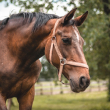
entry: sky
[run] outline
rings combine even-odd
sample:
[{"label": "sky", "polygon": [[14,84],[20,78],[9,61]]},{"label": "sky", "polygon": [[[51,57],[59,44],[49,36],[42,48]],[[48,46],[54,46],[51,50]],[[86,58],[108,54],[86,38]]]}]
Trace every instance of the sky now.
[{"label": "sky", "polygon": [[[7,7],[5,7],[5,2],[0,2],[0,20],[1,20],[10,16],[10,14],[17,13],[19,12],[20,8],[19,6],[14,6],[13,4],[9,4],[9,6]],[[66,15],[65,14],[64,10],[60,8],[60,11],[57,10],[56,12],[56,6],[53,11],[51,9],[48,13],[52,14],[56,14],[60,16]]]},{"label": "sky", "polygon": [[[10,14],[17,13],[19,12],[20,8],[19,6],[14,6],[13,4],[9,4],[9,6],[7,7],[5,7],[5,2],[0,2],[0,20],[1,20],[10,16]],[[61,4],[61,3],[57,3],[57,5],[55,4],[54,5],[54,9],[49,11],[48,14],[55,14],[59,16],[63,16],[68,12],[66,12],[61,8],[59,7],[58,9],[57,6],[58,5],[61,5]],[[67,2],[64,2],[63,4],[62,2],[62,6],[64,5],[67,5]],[[70,10],[74,7],[68,7],[68,10]]]},{"label": "sky", "polygon": [[1,20],[10,16],[11,13],[15,12],[19,12],[19,10],[20,8],[15,6],[12,4],[11,4],[7,7],[5,7],[5,2],[1,2],[0,5],[0,20]]}]

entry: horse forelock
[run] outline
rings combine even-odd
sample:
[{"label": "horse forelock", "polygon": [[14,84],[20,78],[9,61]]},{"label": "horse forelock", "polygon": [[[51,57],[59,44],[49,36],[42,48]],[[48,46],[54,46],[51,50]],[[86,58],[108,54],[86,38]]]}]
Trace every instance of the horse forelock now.
[{"label": "horse forelock", "polygon": [[6,18],[5,19],[1,21],[0,26],[0,30],[2,30],[7,24],[10,19],[21,18],[23,19],[23,21],[21,25],[23,25],[27,23],[31,23],[34,17],[36,18],[35,24],[34,25],[32,31],[33,32],[37,29],[46,24],[48,20],[49,21],[51,19],[55,19],[59,18],[59,16],[52,14],[47,14],[39,12],[40,13],[32,12],[34,13],[25,12],[21,12],[23,13],[14,14],[13,13],[10,17]]}]

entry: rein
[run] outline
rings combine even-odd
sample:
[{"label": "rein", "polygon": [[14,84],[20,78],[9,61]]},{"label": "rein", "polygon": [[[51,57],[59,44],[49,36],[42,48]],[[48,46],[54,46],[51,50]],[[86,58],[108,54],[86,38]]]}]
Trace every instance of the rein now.
[{"label": "rein", "polygon": [[[71,61],[66,60],[62,55],[58,47],[56,40],[55,31],[57,26],[60,19],[58,19],[55,24],[53,31],[53,35],[51,39],[51,44],[49,56],[50,63],[53,65],[52,62],[52,56],[53,46],[54,46],[60,60],[60,67],[58,72],[58,76],[59,80],[62,84],[64,84],[66,83],[63,83],[61,77],[63,69],[63,66],[66,65],[71,65],[81,67],[87,68],[88,69],[89,68],[87,64],[77,62]],[[69,84],[65,84],[67,85],[69,85]]]}]

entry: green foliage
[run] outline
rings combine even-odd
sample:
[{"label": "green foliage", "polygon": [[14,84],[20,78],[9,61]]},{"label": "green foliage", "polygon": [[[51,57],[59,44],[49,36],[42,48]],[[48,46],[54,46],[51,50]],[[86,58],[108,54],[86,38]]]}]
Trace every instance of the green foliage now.
[{"label": "green foliage", "polygon": [[[110,37],[110,14],[107,14],[105,10],[104,11],[105,4],[107,7],[109,3],[105,3],[107,2],[106,1],[100,0],[82,0],[78,3],[79,5],[77,11],[77,16],[82,14],[86,11],[87,11],[88,9],[89,13],[88,17],[84,23],[80,28],[79,26],[79,30],[81,34],[81,35],[84,39],[85,40],[84,51],[85,56],[87,61],[90,68],[90,74],[92,78],[97,78],[97,77],[102,79],[106,79],[110,74],[109,75],[110,71]],[[68,3],[69,6],[75,7],[78,5],[74,3],[76,2],[71,0],[70,0]],[[65,11],[66,10],[68,9],[64,7]],[[110,2],[110,0],[108,1],[109,2]]]},{"label": "green foliage", "polygon": [[[110,0],[92,0],[86,1],[88,0],[82,0],[81,2],[80,0],[79,15],[80,15],[82,11],[86,9],[87,10],[89,11],[89,15],[86,23],[82,26],[80,30],[80,31],[85,34],[82,36],[85,40],[84,52],[87,60],[90,67],[90,73],[93,78],[100,78],[104,79],[108,78],[109,82],[110,82],[110,10],[109,3],[110,5]],[[110,101],[110,83],[108,85],[108,101]]]},{"label": "green foliage", "polygon": [[[78,9],[79,10],[78,15],[80,15],[86,11],[87,9],[89,12],[89,14],[87,19],[83,25],[79,28],[81,35],[84,39],[85,40],[84,51],[86,58],[90,68],[90,72],[91,76],[95,78],[96,77],[98,76],[98,78],[107,78],[108,74],[109,76],[109,70],[108,72],[109,67],[108,66],[106,66],[110,64],[110,56],[109,58],[110,52],[109,54],[110,40],[109,34],[110,28],[106,25],[110,23],[109,22],[108,15],[107,16],[105,11],[104,13],[104,4],[102,0],[87,0],[83,0],[79,1],[79,3],[80,5]],[[110,18],[110,15],[109,16]]]},{"label": "green foliage", "polygon": [[[50,78],[54,78],[55,80],[57,80],[57,74],[58,72],[57,72],[57,69],[46,60],[45,56],[41,58],[41,63],[42,63],[42,69],[40,74],[40,78],[44,78],[44,79],[49,80]],[[55,78],[56,78],[56,79]]]},{"label": "green foliage", "polygon": [[10,2],[11,3],[14,4],[16,6],[20,6],[21,8],[20,12],[21,11],[28,11],[33,10],[31,11],[40,12],[38,11],[43,12],[50,10],[51,9],[52,11],[53,7],[54,0],[0,0],[0,2],[4,1],[7,3],[4,5],[8,6]]},{"label": "green foliage", "polygon": [[[81,35],[84,39],[85,41],[84,50],[85,56],[89,65],[90,69],[90,74],[92,77],[93,78],[97,78],[97,76],[101,78],[106,78],[109,76],[110,68],[110,28],[110,10],[109,3],[110,5],[110,0],[78,0],[80,1],[72,0],[68,1],[64,0],[18,0],[5,0],[8,5],[9,1],[10,2],[16,5],[21,7],[21,10],[25,10],[30,11],[31,8],[31,10],[39,12],[39,11],[44,12],[51,10],[53,10],[54,4],[57,3],[62,3],[62,4],[58,5],[59,6],[63,8],[65,9],[63,10],[69,11],[67,7],[68,4],[68,8],[69,7],[78,7],[77,12],[77,16],[82,14],[86,11],[88,10],[89,12],[88,18],[87,19],[83,25],[79,28]],[[45,61],[45,63],[43,62],[44,58],[42,60],[43,66],[46,65],[49,71],[50,72],[47,72],[46,68],[45,66],[42,70],[42,74],[45,70],[46,73],[42,75],[46,75],[47,73],[51,73],[52,73],[52,69],[53,71],[57,71]],[[66,7],[61,5],[64,3],[63,2],[67,3]],[[56,72],[53,72],[52,76],[54,76],[54,73]],[[109,11],[105,11],[108,10],[105,8],[108,8]],[[3,1],[5,1],[4,0],[0,0]]]}]

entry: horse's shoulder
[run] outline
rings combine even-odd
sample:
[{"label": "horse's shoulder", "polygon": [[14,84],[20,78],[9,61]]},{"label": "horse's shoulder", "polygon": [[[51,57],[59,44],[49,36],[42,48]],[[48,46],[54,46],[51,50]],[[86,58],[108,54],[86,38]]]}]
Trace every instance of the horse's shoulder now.
[{"label": "horse's shoulder", "polygon": [[[11,71],[7,73],[0,72],[0,80],[1,78],[0,83],[1,83],[3,87],[1,87],[0,86],[0,90],[2,88],[2,92],[5,91],[7,91],[9,88],[10,87],[9,95],[8,97],[18,96],[16,95],[19,94],[24,93],[24,92],[29,90],[36,82],[40,74],[41,68],[42,67],[40,61],[38,60],[36,61],[32,64],[30,66],[26,71],[22,71],[22,69],[18,71],[20,72],[16,73],[18,72],[11,72]],[[10,94],[14,91],[16,92],[14,94]],[[8,83],[9,82],[11,83]]]},{"label": "horse's shoulder", "polygon": [[37,68],[40,69],[41,69],[42,65],[39,59],[35,62]]},{"label": "horse's shoulder", "polygon": [[[29,68],[29,72],[31,72],[29,73],[31,75],[33,74],[35,77],[38,77],[40,73],[42,67],[42,64],[41,63],[40,60],[35,61],[33,64],[31,64],[30,68]],[[31,73],[31,74],[30,73]]]}]

